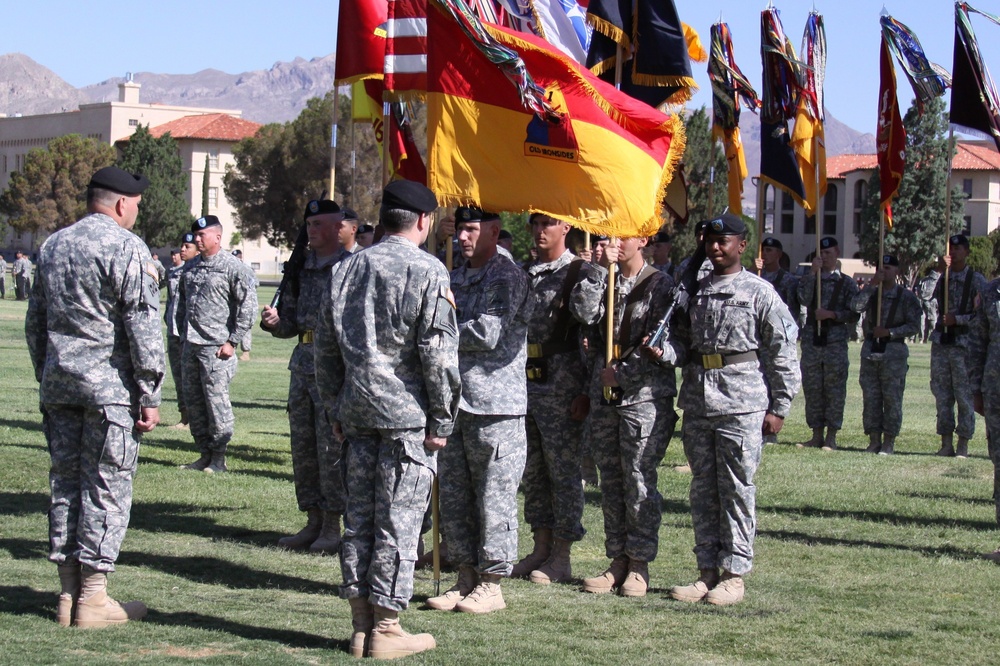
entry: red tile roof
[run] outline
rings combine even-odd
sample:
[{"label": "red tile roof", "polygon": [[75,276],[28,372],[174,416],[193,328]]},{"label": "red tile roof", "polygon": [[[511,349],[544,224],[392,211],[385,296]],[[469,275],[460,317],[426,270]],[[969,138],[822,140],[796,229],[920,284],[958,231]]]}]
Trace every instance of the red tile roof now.
[{"label": "red tile roof", "polygon": [[194,139],[228,141],[235,142],[253,136],[263,125],[226,114],[218,113],[187,116],[149,129],[153,137],[158,138],[169,132],[174,139]]},{"label": "red tile roof", "polygon": [[877,168],[877,156],[874,154],[846,154],[844,155],[832,156],[827,158],[827,175],[828,179],[837,179],[844,178],[847,173],[859,170],[871,170]]},{"label": "red tile roof", "polygon": [[[1000,170],[1000,154],[993,147],[992,142],[976,141],[958,141],[957,146],[957,151],[952,164],[952,169],[956,171],[963,170],[978,170],[983,171]],[[829,157],[827,161],[827,175],[829,179],[841,179],[851,172],[861,170],[874,170],[877,166],[877,156],[873,154],[846,154]]]}]

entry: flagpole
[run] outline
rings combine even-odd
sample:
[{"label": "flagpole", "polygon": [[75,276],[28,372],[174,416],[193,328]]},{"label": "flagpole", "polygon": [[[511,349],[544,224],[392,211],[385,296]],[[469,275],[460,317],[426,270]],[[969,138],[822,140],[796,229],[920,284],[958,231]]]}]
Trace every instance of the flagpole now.
[{"label": "flagpole", "polygon": [[336,170],[336,153],[339,116],[339,86],[334,85],[334,93],[332,117],[330,155],[329,186],[329,198],[332,200],[336,198],[335,192]]},{"label": "flagpole", "polygon": [[[764,230],[764,208],[766,204],[766,189],[767,185],[758,177],[756,190],[757,206],[756,216],[757,218],[757,237],[758,243],[757,258],[762,260],[762,242]],[[758,276],[762,275],[762,269],[758,268],[757,272]]]},{"label": "flagpole", "polygon": [[351,151],[351,189],[350,202],[352,206],[357,206],[356,197],[356,166],[357,162],[356,155],[356,120],[352,111],[351,129],[350,133]]},{"label": "flagpole", "polygon": [[[617,265],[609,263],[608,270],[606,301],[606,325],[605,336],[606,342],[605,349],[606,367],[611,367],[615,359],[614,354],[615,344],[614,337],[615,291],[615,276]],[[616,49],[615,72],[615,87],[620,91],[622,78],[623,58],[623,50],[621,44],[617,44]],[[613,387],[603,386],[603,394],[606,402],[611,403],[613,398]],[[617,243],[616,237],[610,237],[608,247]]]},{"label": "flagpole", "polygon": [[716,151],[716,140],[710,129],[710,154],[708,198],[708,206],[707,211],[709,220],[714,217],[714,183]]},{"label": "flagpole", "polygon": [[383,101],[382,150],[383,157],[382,164],[382,183],[383,189],[388,183],[390,178],[391,168],[390,170],[391,161],[389,136],[390,116],[390,102]]},{"label": "flagpole", "polygon": [[[948,152],[948,165],[946,181],[946,204],[945,227],[945,256],[950,257],[951,213],[951,189],[950,180],[955,147],[954,142],[954,129],[949,127]],[[941,313],[941,317],[943,328],[943,332],[947,334],[948,327],[944,325],[944,321],[949,309],[949,291],[950,265],[946,264],[944,271],[943,304],[943,310]]]},{"label": "flagpole", "polygon": [[[883,206],[880,210],[879,258],[877,264],[877,270],[881,272],[884,271],[884,248],[886,212]],[[883,284],[881,280],[878,285],[876,320],[875,327],[881,326],[882,322],[883,290]]]}]

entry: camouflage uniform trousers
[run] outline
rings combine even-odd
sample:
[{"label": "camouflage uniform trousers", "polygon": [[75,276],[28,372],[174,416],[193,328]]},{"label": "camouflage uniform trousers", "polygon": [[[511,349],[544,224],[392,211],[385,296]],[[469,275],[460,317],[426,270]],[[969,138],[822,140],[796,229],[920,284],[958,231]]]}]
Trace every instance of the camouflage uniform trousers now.
[{"label": "camouflage uniform trousers", "polygon": [[[802,343],[801,367],[802,387],[806,402],[805,407],[806,418],[809,428],[814,429],[825,427],[841,429],[846,400],[849,365],[847,340],[831,342],[825,347],[815,346],[806,341]],[[802,335],[812,335],[807,331]]]},{"label": "camouflage uniform trousers", "polygon": [[526,422],[527,456],[522,486],[524,493],[524,516],[533,531],[544,528],[551,529],[555,538],[577,542],[587,533],[582,524],[584,496],[581,478],[581,465],[583,422],[572,419],[569,415],[569,406],[575,396],[543,395],[529,394]]},{"label": "camouflage uniform trousers", "polygon": [[986,399],[985,411],[986,431],[988,454],[994,466],[994,485],[993,496],[997,523],[1000,525],[1000,442],[990,434],[1000,428],[1000,404],[990,404],[990,399]]},{"label": "camouflage uniform trousers", "polygon": [[134,428],[134,416],[127,405],[109,405],[88,407],[46,404],[42,406],[43,428],[51,457],[50,480],[51,499],[49,513],[50,560],[58,564],[78,562],[100,572],[113,573],[129,521],[132,502],[132,483],[138,460],[139,434]]},{"label": "camouflage uniform trousers", "polygon": [[345,496],[341,465],[342,445],[334,439],[331,424],[315,381],[315,375],[292,371],[291,375],[287,408],[289,420],[294,482],[298,506],[301,511],[317,508],[339,514],[343,513],[345,506]]},{"label": "camouflage uniform trousers", "polygon": [[658,549],[658,537],[662,514],[662,499],[657,487],[657,469],[666,451],[676,420],[672,399],[662,398],[624,406],[593,405],[590,414],[590,445],[600,473],[600,483],[604,521],[606,557],[613,559],[623,554],[634,560],[649,562],[655,559]]},{"label": "camouflage uniform trousers", "polygon": [[248,352],[252,351],[252,331],[248,331],[246,335],[240,342],[239,346],[241,351]]},{"label": "camouflage uniform trousers", "polygon": [[907,358],[882,358],[881,360],[861,359],[859,381],[863,397],[863,425],[865,434],[882,433],[895,438],[901,432],[903,400],[908,363]]},{"label": "camouflage uniform trousers", "polygon": [[762,428],[765,411],[709,417],[685,414],[683,426],[684,451],[692,471],[690,501],[695,537],[695,551],[698,569],[714,569],[719,567],[738,575],[745,575],[751,570],[756,529],[755,500],[756,490],[753,479],[762,457]]},{"label": "camouflage uniform trousers", "polygon": [[237,360],[235,355],[226,360],[215,357],[218,347],[214,345],[201,346],[185,343],[182,359],[182,381],[187,405],[190,430],[193,438],[202,453],[225,452],[233,434],[235,420],[229,394],[229,385],[237,370]]},{"label": "camouflage uniform trousers", "polygon": [[[975,417],[972,392],[969,382],[969,373],[967,369],[967,349],[960,345],[944,345],[932,342],[930,386],[936,402],[938,435],[949,435],[956,433],[959,438],[971,439],[975,431]],[[957,404],[958,420],[956,429],[955,410]]]},{"label": "camouflage uniform trousers", "polygon": [[436,456],[424,448],[424,428],[391,430],[357,429],[345,425],[345,456],[343,460],[347,507],[344,516],[344,532],[340,555],[343,580],[339,595],[346,599],[367,597],[373,604],[392,610],[405,610],[413,593],[413,577],[421,524],[430,499]]},{"label": "camouflage uniform trousers", "polygon": [[184,399],[182,365],[182,358],[183,344],[180,336],[173,336],[167,335],[167,353],[171,375],[174,382],[177,396],[177,407],[179,411],[186,412],[186,404]]},{"label": "camouflage uniform trousers", "polygon": [[518,535],[518,514],[517,489],[525,468],[526,446],[524,416],[479,415],[460,410],[448,445],[439,453],[440,511],[443,530],[446,536],[450,561],[457,565],[473,565],[479,573],[509,576],[513,561],[517,559]]}]

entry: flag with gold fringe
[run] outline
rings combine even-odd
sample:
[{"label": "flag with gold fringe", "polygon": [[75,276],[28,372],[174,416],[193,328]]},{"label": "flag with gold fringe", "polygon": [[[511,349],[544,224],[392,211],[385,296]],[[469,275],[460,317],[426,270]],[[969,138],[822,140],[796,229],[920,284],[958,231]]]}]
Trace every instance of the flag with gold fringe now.
[{"label": "flag with gold fringe", "polygon": [[444,205],[475,204],[487,209],[517,212],[538,210],[589,232],[624,237],[653,235],[662,223],[659,214],[663,193],[684,150],[683,122],[676,116],[669,116],[623,94],[538,37],[479,22],[461,0],[430,0],[428,12],[428,69],[429,185]]},{"label": "flag with gold fringe", "polygon": [[1000,26],[1000,18],[974,8],[963,2],[956,2],[956,8],[952,92],[949,119],[952,124],[966,131],[992,139],[1000,151],[1000,101],[992,79],[984,61],[971,25],[969,13],[974,11]]},{"label": "flag with gold fringe", "polygon": [[803,61],[799,71],[799,98],[791,140],[791,145],[796,157],[805,195],[802,203],[807,215],[817,215],[827,188],[825,135],[824,126],[824,84],[826,60],[826,40],[822,16],[813,10],[808,16],[804,32],[801,53]]},{"label": "flag with gold fringe", "polygon": [[894,65],[890,51],[890,39],[885,31],[885,25],[883,22],[883,36],[881,42],[880,77],[880,89],[878,111],[878,125],[876,139],[876,145],[880,182],[880,208],[884,210],[887,228],[891,229],[893,224],[891,203],[900,186],[905,165],[905,130],[900,116]]},{"label": "flag with gold fringe", "polygon": [[735,62],[731,32],[728,25],[720,22],[711,26],[711,53],[708,69],[713,95],[713,140],[722,140],[728,165],[728,199],[730,212],[736,215],[742,215],[742,203],[743,183],[748,173],[739,127],[740,107],[741,103],[755,113],[761,104],[754,89]]}]

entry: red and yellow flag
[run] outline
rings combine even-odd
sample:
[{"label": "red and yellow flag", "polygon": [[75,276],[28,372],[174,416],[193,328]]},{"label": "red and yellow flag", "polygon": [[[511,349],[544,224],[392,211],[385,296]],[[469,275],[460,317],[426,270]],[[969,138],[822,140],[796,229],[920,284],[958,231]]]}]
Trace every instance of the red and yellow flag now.
[{"label": "red and yellow flag", "polygon": [[388,143],[390,150],[390,164],[393,176],[426,184],[427,174],[425,165],[408,126],[401,126],[396,114],[397,103],[393,103],[389,115],[389,132],[385,132],[382,100],[384,87],[382,81],[370,79],[353,83],[352,91],[352,120],[371,123],[380,155],[383,155],[386,134],[388,134]]},{"label": "red and yellow flag", "polygon": [[382,78],[386,51],[386,43],[383,26],[387,19],[387,0],[341,0],[338,21],[338,35],[335,71],[335,80],[337,84],[353,83],[358,80],[373,78]]},{"label": "red and yellow flag", "polygon": [[886,39],[883,35],[881,44],[880,87],[876,145],[880,179],[880,206],[885,212],[885,221],[888,228],[893,228],[891,201],[898,191],[902,178],[905,165],[905,130],[899,112],[894,64]]},{"label": "red and yellow flag", "polygon": [[433,1],[428,8],[428,69],[429,185],[444,205],[476,204],[486,209],[516,212],[537,211],[565,220],[589,232],[625,237],[651,235],[661,226],[660,211],[664,192],[684,151],[683,124],[679,117],[666,115],[621,93],[539,38],[487,24],[484,29],[501,45],[516,52],[552,107],[563,116],[558,122],[547,121],[526,110],[517,88],[452,19]]}]

